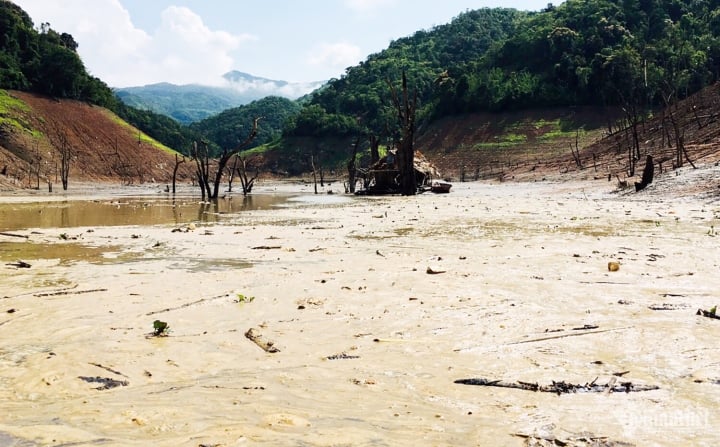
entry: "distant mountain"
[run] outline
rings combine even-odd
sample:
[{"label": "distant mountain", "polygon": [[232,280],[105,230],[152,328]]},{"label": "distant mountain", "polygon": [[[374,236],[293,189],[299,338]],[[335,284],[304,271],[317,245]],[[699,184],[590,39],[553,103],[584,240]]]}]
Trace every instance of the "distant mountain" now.
[{"label": "distant mountain", "polygon": [[295,83],[258,77],[238,71],[232,71],[223,75],[225,86],[207,86],[196,84],[180,85],[161,83],[135,87],[119,88],[115,90],[118,97],[126,104],[136,108],[148,110],[171,117],[183,124],[196,122],[217,114],[225,110],[247,104],[253,101],[270,96],[277,96],[293,100],[301,97],[322,86],[325,82]]}]

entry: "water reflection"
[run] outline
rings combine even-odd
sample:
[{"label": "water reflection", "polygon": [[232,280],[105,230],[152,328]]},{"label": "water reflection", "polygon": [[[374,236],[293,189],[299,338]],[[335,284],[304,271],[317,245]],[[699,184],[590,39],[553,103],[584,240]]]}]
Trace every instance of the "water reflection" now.
[{"label": "water reflection", "polygon": [[288,202],[290,195],[263,194],[244,197],[240,196],[222,199],[214,202],[200,202],[190,199],[156,198],[123,198],[118,200],[74,201],[0,204],[0,231],[7,231],[31,228],[66,228],[92,226],[155,225],[162,224],[181,224],[195,221],[211,223],[221,220],[223,215],[252,210],[270,209]]}]

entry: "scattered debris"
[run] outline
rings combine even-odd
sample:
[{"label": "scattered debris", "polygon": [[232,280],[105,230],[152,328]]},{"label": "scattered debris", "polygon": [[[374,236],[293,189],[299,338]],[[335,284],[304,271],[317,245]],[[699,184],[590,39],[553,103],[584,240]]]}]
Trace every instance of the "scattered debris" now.
[{"label": "scattered debris", "polygon": [[436,270],[430,267],[427,267],[426,272],[428,274],[439,274],[446,273],[446,271],[442,270]]},{"label": "scattered debris", "polygon": [[523,381],[507,382],[500,380],[491,380],[483,378],[458,379],[453,383],[467,385],[512,388],[537,392],[546,392],[560,394],[595,392],[626,392],[624,393],[656,390],[660,387],[652,385],[640,385],[629,382],[624,382],[616,383],[615,377],[605,384],[596,384],[597,378],[590,383],[580,384],[573,384],[562,381],[558,382],[553,381],[548,385],[543,385]]},{"label": "scattered debris", "polygon": [[0,232],[0,235],[4,236],[20,238],[29,239],[29,236],[25,235],[18,234],[5,232]]},{"label": "scattered debris", "polygon": [[713,306],[710,310],[706,310],[700,309],[697,310],[696,315],[700,315],[709,318],[716,319],[720,319],[720,316],[716,315],[717,306]]},{"label": "scattered debris", "polygon": [[271,246],[264,245],[260,246],[253,247],[250,249],[257,250],[267,250],[280,249],[283,247],[279,246]]},{"label": "scattered debris", "polygon": [[620,267],[620,266],[619,262],[611,261],[609,262],[608,263],[608,270],[612,272],[618,271]]},{"label": "scattered debris", "polygon": [[254,342],[258,346],[265,351],[269,353],[276,353],[281,351],[275,346],[273,341],[268,340],[254,328],[251,328],[245,333],[245,337]]},{"label": "scattered debris", "polygon": [[33,294],[34,297],[44,297],[66,295],[72,295],[83,294],[109,291],[105,288],[98,288],[100,289],[78,290],[80,291],[68,290],[62,290],[54,292],[40,293]]},{"label": "scattered debris", "polygon": [[359,359],[360,357],[361,356],[353,355],[348,355],[348,354],[344,352],[342,353],[329,356],[326,357],[327,360],[338,360],[355,359]]},{"label": "scattered debris", "polygon": [[78,378],[88,383],[97,383],[101,386],[94,388],[97,390],[106,390],[122,386],[128,386],[129,382],[125,380],[117,380],[115,379],[97,376],[95,377],[83,376],[79,376]]},{"label": "scattered debris", "polygon": [[651,310],[658,311],[679,310],[688,308],[690,305],[682,303],[677,304],[669,303],[663,303],[661,304],[654,304],[647,307]]},{"label": "scattered debris", "polygon": [[32,265],[26,262],[21,260],[17,260],[16,262],[12,263],[8,263],[5,265],[12,266],[19,268],[30,268],[33,266]]}]

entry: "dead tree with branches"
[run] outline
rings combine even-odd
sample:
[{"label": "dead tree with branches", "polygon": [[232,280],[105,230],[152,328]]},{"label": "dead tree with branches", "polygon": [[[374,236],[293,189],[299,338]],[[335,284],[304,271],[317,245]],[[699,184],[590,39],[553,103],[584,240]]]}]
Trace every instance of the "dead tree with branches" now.
[{"label": "dead tree with branches", "polygon": [[[198,181],[201,189],[203,200],[207,197],[208,200],[216,200],[219,194],[220,186],[224,172],[229,161],[234,156],[254,140],[257,135],[258,122],[261,118],[259,117],[254,119],[252,128],[247,137],[232,149],[224,149],[217,160],[211,160],[209,148],[206,142],[194,143],[192,156],[196,162]],[[214,175],[211,172],[211,165],[215,168]]]},{"label": "dead tree with branches", "polygon": [[397,147],[397,159],[399,174],[400,191],[402,195],[415,195],[417,192],[417,187],[414,169],[414,143],[415,121],[416,110],[418,95],[417,90],[413,90],[412,97],[408,91],[407,78],[405,71],[402,72],[402,79],[401,92],[398,92],[391,82],[387,81],[391,93],[391,97],[397,116],[397,121],[400,133],[399,140]]},{"label": "dead tree with branches", "polygon": [[255,181],[259,175],[259,168],[256,166],[254,174],[250,175],[250,168],[248,165],[249,160],[248,157],[243,157],[238,154],[237,159],[238,163],[237,170],[238,175],[240,179],[244,196],[247,196],[247,194],[251,193]]}]

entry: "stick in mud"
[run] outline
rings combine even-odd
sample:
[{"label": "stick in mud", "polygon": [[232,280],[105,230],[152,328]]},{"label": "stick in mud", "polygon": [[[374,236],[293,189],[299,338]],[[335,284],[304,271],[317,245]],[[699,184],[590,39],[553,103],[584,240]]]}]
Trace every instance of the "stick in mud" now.
[{"label": "stick in mud", "polygon": [[538,392],[546,392],[560,394],[596,392],[600,393],[609,392],[624,392],[624,393],[656,390],[660,387],[652,385],[638,385],[631,382],[622,382],[617,384],[616,380],[612,380],[606,384],[597,384],[596,379],[589,383],[583,384],[573,384],[562,381],[558,382],[553,381],[550,385],[541,385],[524,381],[508,382],[500,380],[491,380],[483,378],[472,378],[468,379],[461,379],[454,381],[457,384],[509,388]]},{"label": "stick in mud", "polygon": [[265,351],[269,353],[276,353],[281,351],[275,346],[273,341],[268,340],[254,328],[250,328],[245,334],[245,337],[254,342],[258,346]]}]

